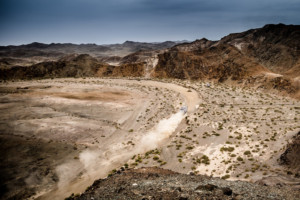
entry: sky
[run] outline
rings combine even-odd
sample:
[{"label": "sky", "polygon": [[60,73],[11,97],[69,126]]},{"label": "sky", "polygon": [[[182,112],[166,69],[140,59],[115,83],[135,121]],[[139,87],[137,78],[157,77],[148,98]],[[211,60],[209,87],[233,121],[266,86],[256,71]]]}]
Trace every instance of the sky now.
[{"label": "sky", "polygon": [[276,24],[280,23],[289,24],[300,24],[300,0],[0,0],[0,45],[13,45],[26,44],[34,42],[49,43],[74,43],[78,44],[85,43],[107,44],[122,43],[127,40],[133,41],[148,42],[176,41],[185,40],[193,41],[204,37],[211,40],[218,40],[230,33],[246,31],[247,29],[262,27],[266,24]]}]

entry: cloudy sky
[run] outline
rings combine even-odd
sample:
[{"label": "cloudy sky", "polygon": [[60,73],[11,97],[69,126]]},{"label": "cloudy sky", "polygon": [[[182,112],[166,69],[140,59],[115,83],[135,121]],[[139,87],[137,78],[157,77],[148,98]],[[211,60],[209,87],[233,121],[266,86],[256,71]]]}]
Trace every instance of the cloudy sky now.
[{"label": "cloudy sky", "polygon": [[300,0],[0,0],[0,45],[21,44],[25,44],[33,42],[38,42],[49,43],[54,42],[65,43],[69,42],[74,43],[95,43],[100,44],[121,43],[127,40],[148,42],[172,40],[193,40],[204,37],[213,40],[217,40],[231,32],[240,32],[252,28],[262,27],[263,25],[271,23],[300,24]]}]

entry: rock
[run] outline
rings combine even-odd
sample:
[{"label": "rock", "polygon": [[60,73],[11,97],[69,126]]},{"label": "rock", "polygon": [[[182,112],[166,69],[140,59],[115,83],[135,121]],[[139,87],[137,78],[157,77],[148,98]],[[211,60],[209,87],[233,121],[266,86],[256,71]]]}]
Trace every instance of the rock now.
[{"label": "rock", "polygon": [[196,174],[193,172],[189,172],[189,175],[193,175],[192,176]]},{"label": "rock", "polygon": [[238,195],[234,197],[233,200],[240,200],[244,198],[240,195]]},{"label": "rock", "polygon": [[232,190],[228,187],[224,188],[222,188],[223,194],[228,196],[232,195]]},{"label": "rock", "polygon": [[217,188],[219,188],[217,186],[210,184],[206,184],[208,185],[202,185],[198,186],[195,190],[201,190],[212,191]]},{"label": "rock", "polygon": [[[299,199],[300,192],[289,187],[285,186],[280,187],[274,186],[263,186],[253,183],[238,181],[228,181],[202,175],[192,176],[185,174],[171,173],[165,169],[153,168],[143,168],[143,170],[139,169],[130,169],[124,173],[110,177],[101,181],[96,181],[93,186],[94,190],[88,190],[78,198],[84,200],[88,197],[92,196],[96,199],[148,199],[178,199],[182,200],[195,199],[220,199],[224,200],[229,199],[239,200],[244,199],[258,200],[265,199]],[[153,174],[158,173],[159,177],[152,176],[148,178],[148,174]],[[121,190],[123,186],[125,190]]]},{"label": "rock", "polygon": [[134,193],[136,195],[141,195],[141,191],[135,189],[130,192]]},{"label": "rock", "polygon": [[126,188],[122,187],[119,187],[116,191],[116,193],[120,193]]},{"label": "rock", "polygon": [[186,195],[182,195],[184,194],[180,195],[180,196],[179,200],[188,200],[188,196]]},{"label": "rock", "polygon": [[300,172],[300,131],[295,135],[294,135],[291,141],[287,146],[286,149],[279,159],[279,164],[284,165],[289,168],[290,171],[291,169],[290,173],[294,172],[296,174]]}]

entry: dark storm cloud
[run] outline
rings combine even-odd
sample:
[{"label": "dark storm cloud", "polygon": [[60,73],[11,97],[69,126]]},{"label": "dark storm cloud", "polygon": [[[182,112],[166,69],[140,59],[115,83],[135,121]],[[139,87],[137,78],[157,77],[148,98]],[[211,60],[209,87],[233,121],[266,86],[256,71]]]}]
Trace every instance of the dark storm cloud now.
[{"label": "dark storm cloud", "polygon": [[273,23],[300,24],[300,18],[298,13],[300,9],[300,0],[290,0],[286,1],[278,0],[253,0],[249,1],[243,0],[131,0],[0,0],[0,44],[10,44],[27,43],[35,41],[44,42],[62,42],[85,43],[89,42],[102,43],[107,43],[122,42],[126,40],[149,41],[178,40],[185,39],[192,40],[197,38],[206,37],[210,39],[217,39],[231,32],[241,31],[262,26],[267,23]]},{"label": "dark storm cloud", "polygon": [[189,13],[207,12],[221,10],[222,8],[221,4],[214,4],[213,1],[192,1],[190,0],[184,1],[172,0],[158,1],[144,0],[134,6],[142,11],[145,11],[149,13],[158,13],[170,15],[184,14]]}]

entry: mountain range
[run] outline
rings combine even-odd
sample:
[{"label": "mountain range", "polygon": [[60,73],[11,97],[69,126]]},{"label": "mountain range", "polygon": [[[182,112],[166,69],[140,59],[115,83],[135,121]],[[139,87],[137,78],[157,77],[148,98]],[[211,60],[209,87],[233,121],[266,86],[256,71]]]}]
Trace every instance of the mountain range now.
[{"label": "mountain range", "polygon": [[173,42],[169,41],[161,43],[144,43],[127,41],[122,44],[105,45],[87,44],[49,44],[35,43],[18,46],[0,46],[0,80],[17,79],[63,77],[83,77],[94,76],[99,77],[108,76],[121,77],[172,78],[198,80],[209,80],[234,84],[248,85],[268,90],[273,89],[282,93],[290,95],[296,98],[300,98],[300,25],[269,24],[261,28],[253,29],[240,33],[229,34],[218,41],[211,41],[205,38],[191,42]]}]

